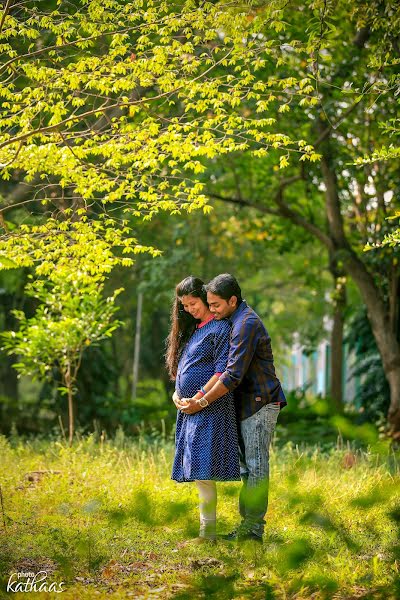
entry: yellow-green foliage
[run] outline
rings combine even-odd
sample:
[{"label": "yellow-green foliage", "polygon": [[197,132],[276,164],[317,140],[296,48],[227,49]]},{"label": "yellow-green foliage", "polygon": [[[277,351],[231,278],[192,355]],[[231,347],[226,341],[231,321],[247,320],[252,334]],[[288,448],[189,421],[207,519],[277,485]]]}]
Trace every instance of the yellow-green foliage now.
[{"label": "yellow-green foliage", "polygon": [[[258,74],[268,65],[285,64],[288,58],[280,47],[281,1],[273,2],[257,15],[249,6],[226,2],[170,2],[154,0],[123,2],[116,0],[91,0],[83,2],[79,10],[70,12],[60,1],[53,9],[21,3],[19,11],[5,10],[0,28],[0,48],[3,53],[3,64],[0,69],[4,83],[0,85],[0,161],[3,179],[11,179],[13,169],[21,169],[29,182],[37,176],[53,176],[63,189],[70,187],[85,200],[100,198],[105,202],[134,201],[133,214],[151,216],[161,210],[190,210],[203,207],[206,201],[202,184],[192,177],[204,170],[203,159],[243,149],[289,149],[310,161],[317,156],[312,147],[303,148],[298,139],[274,130],[276,106],[268,107],[267,92],[279,90],[279,102],[287,103],[288,98],[307,106],[318,102],[312,79],[274,74],[265,81]],[[243,115],[242,105],[247,99],[262,115]],[[308,45],[290,39],[294,49],[307,58],[309,54]]]},{"label": "yellow-green foliage", "polygon": [[[394,454],[385,456],[339,448],[326,454],[312,448],[302,451],[289,445],[273,451],[270,500],[267,528],[263,550],[249,542],[240,546],[221,541],[215,546],[180,545],[197,534],[197,499],[194,484],[178,484],[170,480],[172,445],[164,441],[147,445],[142,439],[130,443],[120,431],[113,443],[88,436],[68,448],[64,442],[9,443],[0,437],[0,478],[4,509],[0,524],[1,593],[5,592],[9,574],[19,571],[48,569],[48,581],[66,582],[63,600],[112,597],[191,598],[396,598],[399,563],[398,535],[399,515],[398,460]],[[219,532],[229,531],[237,522],[237,483],[219,484]],[[35,598],[60,597],[50,593],[35,593]]]}]

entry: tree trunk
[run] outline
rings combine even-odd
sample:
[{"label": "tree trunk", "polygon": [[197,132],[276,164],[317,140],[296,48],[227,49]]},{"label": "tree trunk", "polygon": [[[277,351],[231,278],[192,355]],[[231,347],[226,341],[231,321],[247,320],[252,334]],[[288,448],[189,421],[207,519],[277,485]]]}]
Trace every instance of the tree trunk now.
[{"label": "tree trunk", "polygon": [[331,374],[331,388],[330,393],[335,411],[339,413],[343,413],[343,341],[344,319],[344,312],[346,305],[346,290],[344,278],[339,276],[336,270],[334,272],[335,290],[334,301],[333,324],[331,335],[331,362],[330,366]]},{"label": "tree trunk", "polygon": [[139,371],[140,348],[141,338],[141,327],[142,315],[143,293],[139,290],[138,295],[136,326],[135,341],[134,354],[133,366],[132,381],[132,401],[135,402],[136,401],[137,387]]},{"label": "tree trunk", "polygon": [[335,411],[339,413],[343,412],[343,392],[342,388],[343,372],[343,333],[344,321],[342,313],[340,309],[336,306],[333,317],[333,326],[331,336],[331,363],[330,367],[331,371],[331,397]]},{"label": "tree trunk", "polygon": [[389,287],[389,313],[390,325],[391,329],[395,334],[400,343],[399,332],[399,313],[400,305],[399,307],[400,291],[400,281],[398,265],[396,263],[394,259],[391,268],[391,275]]},{"label": "tree trunk", "polygon": [[[15,362],[15,357],[8,356],[4,352],[0,352],[0,396],[4,396],[12,401],[16,405],[18,401],[18,384],[17,371],[12,367]],[[15,328],[16,322],[15,317],[11,314],[12,309],[16,307],[15,296],[12,294],[6,293],[1,295],[2,310],[4,322],[4,331],[12,330]]]},{"label": "tree trunk", "polygon": [[73,406],[73,402],[72,391],[70,387],[68,387],[68,399],[69,421],[69,446],[72,446],[73,437],[74,433],[74,427]]},{"label": "tree trunk", "polygon": [[71,367],[69,363],[66,370],[64,374],[64,382],[67,389],[68,405],[69,429],[69,446],[72,446],[74,431],[74,424],[73,401],[72,387],[71,372]]},{"label": "tree trunk", "polygon": [[344,229],[337,180],[329,137],[321,146],[322,153],[321,168],[326,190],[325,196],[330,236],[333,244],[333,256],[336,263],[340,263],[345,271],[349,274],[360,291],[361,295],[366,306],[370,323],[382,360],[384,371],[390,387],[390,405],[388,413],[389,432],[396,438],[400,438],[400,347],[395,333],[391,327],[389,306],[385,302],[371,274],[364,263],[351,247]]},{"label": "tree trunk", "polygon": [[382,360],[384,371],[389,384],[390,392],[390,404],[388,414],[389,431],[395,439],[400,439],[400,347],[395,331],[391,329],[389,311],[379,293],[371,276],[363,263],[353,252],[349,251],[344,257],[344,263],[348,272],[358,287],[368,311],[368,316],[371,326]]},{"label": "tree trunk", "polygon": [[15,357],[5,356],[3,352],[0,355],[0,396],[4,396],[8,399],[13,400],[16,405],[18,401],[18,386],[17,371],[12,367],[15,361]]},{"label": "tree trunk", "polygon": [[388,420],[393,438],[398,441],[400,440],[400,368],[389,370],[387,376],[390,389],[390,397],[391,401],[388,413]]}]

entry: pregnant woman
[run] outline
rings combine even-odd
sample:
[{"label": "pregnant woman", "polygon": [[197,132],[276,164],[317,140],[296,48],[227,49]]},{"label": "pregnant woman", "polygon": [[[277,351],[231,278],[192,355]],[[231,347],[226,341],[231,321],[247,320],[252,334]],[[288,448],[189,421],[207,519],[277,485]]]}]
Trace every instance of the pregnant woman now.
[{"label": "pregnant woman", "polygon": [[[217,502],[216,481],[240,480],[237,428],[233,397],[230,392],[210,405],[202,398],[218,379],[219,375],[225,371],[228,356],[230,327],[226,320],[216,321],[208,308],[206,291],[202,279],[189,276],[179,283],[176,288],[176,295],[172,311],[171,328],[167,342],[166,365],[172,380],[176,382],[173,400],[178,410],[176,428],[176,447],[172,474],[172,478],[178,482],[196,482],[199,494],[200,522],[200,534],[196,541],[214,540],[216,536],[216,506]],[[181,398],[193,397],[197,398],[198,410],[195,414],[186,414],[180,410],[186,406],[180,402]]]}]

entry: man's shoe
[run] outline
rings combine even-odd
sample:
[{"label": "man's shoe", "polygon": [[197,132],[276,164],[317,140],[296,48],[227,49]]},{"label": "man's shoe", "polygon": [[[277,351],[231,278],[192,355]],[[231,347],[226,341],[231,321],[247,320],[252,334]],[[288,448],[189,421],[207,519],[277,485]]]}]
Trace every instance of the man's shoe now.
[{"label": "man's shoe", "polygon": [[218,536],[222,539],[226,541],[239,542],[247,541],[249,540],[257,542],[262,544],[263,542],[262,536],[260,536],[249,530],[243,527],[239,526],[237,530],[224,535]]}]

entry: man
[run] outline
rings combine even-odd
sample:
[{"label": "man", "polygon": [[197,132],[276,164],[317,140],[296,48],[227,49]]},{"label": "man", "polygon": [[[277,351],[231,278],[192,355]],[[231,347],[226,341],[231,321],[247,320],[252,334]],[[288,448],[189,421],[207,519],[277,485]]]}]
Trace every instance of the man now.
[{"label": "man", "polygon": [[233,391],[240,425],[239,430],[242,486],[239,499],[239,508],[242,519],[241,523],[235,531],[223,537],[228,540],[253,540],[262,542],[265,522],[264,518],[268,508],[269,464],[269,447],[280,410],[287,404],[280,382],[275,372],[270,338],[259,316],[242,300],[240,287],[236,279],[230,274],[221,274],[210,281],[206,287],[209,307],[216,320],[228,318],[232,324],[228,362],[225,372],[214,377],[202,388],[200,400],[197,395],[190,399],[182,399],[181,410],[189,414],[196,412],[221,397],[229,391]]}]

